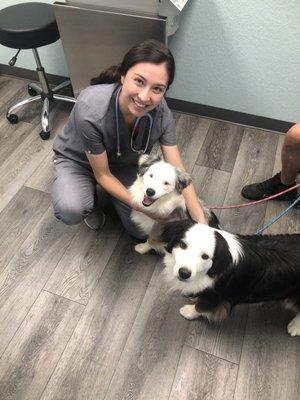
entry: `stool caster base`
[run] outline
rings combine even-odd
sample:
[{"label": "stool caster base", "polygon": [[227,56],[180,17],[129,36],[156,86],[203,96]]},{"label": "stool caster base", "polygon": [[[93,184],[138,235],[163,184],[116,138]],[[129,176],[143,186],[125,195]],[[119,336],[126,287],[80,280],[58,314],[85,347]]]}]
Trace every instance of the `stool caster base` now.
[{"label": "stool caster base", "polygon": [[17,124],[18,122],[18,116],[15,114],[7,114],[6,117],[8,121],[12,124]]},{"label": "stool caster base", "polygon": [[27,90],[29,95],[32,97],[36,96],[38,94],[37,91],[28,85],[28,90]]},{"label": "stool caster base", "polygon": [[50,131],[41,131],[40,134],[41,139],[46,140],[48,140],[50,137]]}]

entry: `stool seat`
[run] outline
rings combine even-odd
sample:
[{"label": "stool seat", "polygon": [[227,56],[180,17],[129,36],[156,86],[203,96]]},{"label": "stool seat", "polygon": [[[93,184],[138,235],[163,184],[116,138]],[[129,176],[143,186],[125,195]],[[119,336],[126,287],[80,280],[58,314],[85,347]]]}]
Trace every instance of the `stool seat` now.
[{"label": "stool seat", "polygon": [[52,5],[50,4],[34,2],[30,2],[28,3],[23,3],[4,8],[0,12],[0,44],[15,49],[31,49],[50,44],[58,40],[60,37]]}]

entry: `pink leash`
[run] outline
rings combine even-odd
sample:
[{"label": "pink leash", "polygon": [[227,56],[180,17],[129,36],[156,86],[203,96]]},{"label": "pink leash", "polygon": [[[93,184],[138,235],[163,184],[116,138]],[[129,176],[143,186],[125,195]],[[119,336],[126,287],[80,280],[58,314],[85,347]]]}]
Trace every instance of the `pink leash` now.
[{"label": "pink leash", "polygon": [[300,187],[300,182],[292,187],[285,190],[279,193],[270,196],[260,200],[253,201],[246,203],[236,205],[222,206],[214,206],[208,208],[211,210],[226,209],[241,208],[250,206],[265,202],[271,200],[280,196],[296,188]]}]

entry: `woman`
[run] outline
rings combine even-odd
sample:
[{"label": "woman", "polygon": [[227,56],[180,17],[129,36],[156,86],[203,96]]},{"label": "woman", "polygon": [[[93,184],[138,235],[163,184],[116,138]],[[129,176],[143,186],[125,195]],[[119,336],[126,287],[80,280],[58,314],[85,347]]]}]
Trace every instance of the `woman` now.
[{"label": "woman", "polygon": [[[184,169],[176,143],[174,119],[163,97],[174,79],[175,67],[174,59],[169,49],[162,43],[152,40],[137,43],[125,56],[121,64],[110,68],[91,81],[91,86],[82,91],[65,126],[54,142],[54,163],[55,169],[53,193],[53,203],[55,216],[67,224],[77,224],[83,220],[93,229],[100,229],[105,220],[104,214],[97,207],[96,184],[100,185],[101,189],[108,194],[127,232],[140,240],[144,236],[130,219],[131,210],[136,208],[127,189],[136,178],[139,154],[150,153],[154,142],[159,141],[164,159],[175,166]],[[188,212],[194,220],[206,223],[202,208],[199,202],[193,185],[191,183],[183,192]],[[156,217],[147,211],[148,216]]]}]

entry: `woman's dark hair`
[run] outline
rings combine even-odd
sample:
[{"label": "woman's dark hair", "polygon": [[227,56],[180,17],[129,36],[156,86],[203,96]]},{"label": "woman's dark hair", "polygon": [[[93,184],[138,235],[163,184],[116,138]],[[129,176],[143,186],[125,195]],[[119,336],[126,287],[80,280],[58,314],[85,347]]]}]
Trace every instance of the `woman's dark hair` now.
[{"label": "woman's dark hair", "polygon": [[146,40],[137,43],[126,53],[121,64],[112,66],[101,72],[99,76],[91,79],[90,83],[91,85],[121,82],[121,76],[125,76],[128,70],[136,64],[142,62],[148,62],[156,64],[160,64],[165,63],[169,78],[167,88],[173,83],[175,72],[175,62],[171,51],[161,42],[154,40]]}]

